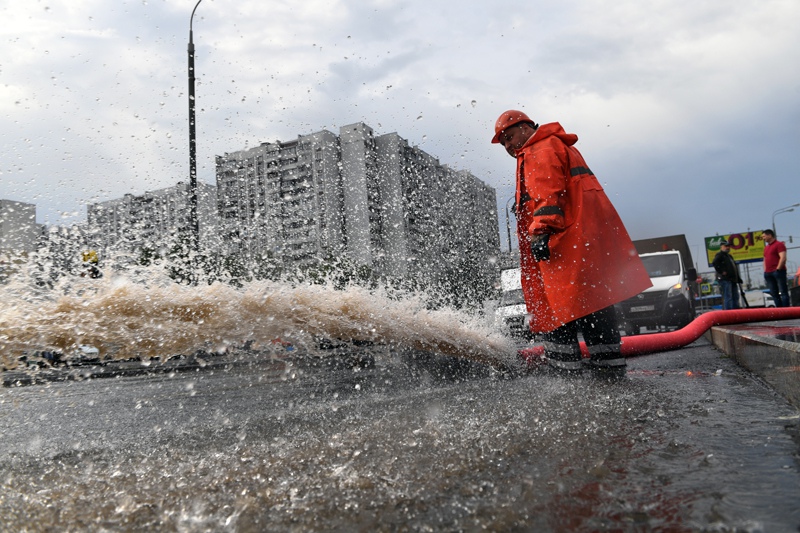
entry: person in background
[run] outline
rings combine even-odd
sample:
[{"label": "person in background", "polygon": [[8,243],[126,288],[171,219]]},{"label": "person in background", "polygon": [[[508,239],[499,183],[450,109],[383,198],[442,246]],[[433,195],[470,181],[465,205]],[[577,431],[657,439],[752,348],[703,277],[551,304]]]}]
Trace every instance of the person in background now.
[{"label": "person in background", "polygon": [[785,244],[777,240],[773,230],[767,229],[762,232],[761,238],[765,241],[764,256],[764,278],[770,293],[775,301],[776,307],[790,307],[787,281],[787,272],[786,265],[787,253]]},{"label": "person in background", "polygon": [[[508,110],[497,119],[492,143],[501,144],[509,155],[516,159],[516,193],[514,209],[520,246],[521,280],[532,333],[541,335],[549,367],[559,375],[579,375],[585,366],[596,375],[614,377],[626,375],[626,362],[620,351],[620,336],[614,305],[651,287],[650,278],[620,218],[597,179],[575,146],[578,136],[565,132],[560,123],[538,125],[522,111]],[[583,361],[577,335],[580,330],[591,358]]]},{"label": "person in background", "polygon": [[716,271],[718,281],[722,290],[723,298],[723,309],[740,309],[739,298],[738,284],[742,282],[736,262],[730,254],[730,243],[724,239],[720,244],[720,250],[713,259],[712,264]]}]

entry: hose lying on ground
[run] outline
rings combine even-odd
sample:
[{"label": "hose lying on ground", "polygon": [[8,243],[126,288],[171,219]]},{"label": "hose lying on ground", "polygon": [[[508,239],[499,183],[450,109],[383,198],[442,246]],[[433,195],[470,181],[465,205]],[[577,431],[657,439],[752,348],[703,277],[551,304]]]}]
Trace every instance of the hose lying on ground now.
[{"label": "hose lying on ground", "polygon": [[[713,311],[702,314],[684,328],[675,331],[634,336],[622,337],[621,352],[623,356],[628,357],[676,349],[687,345],[696,340],[709,329],[715,326],[775,320],[800,319],[800,307],[769,308],[728,310]],[[519,351],[519,355],[528,366],[535,366],[544,363],[544,346],[533,346]],[[584,342],[580,342],[583,357],[588,357],[588,352]]]}]

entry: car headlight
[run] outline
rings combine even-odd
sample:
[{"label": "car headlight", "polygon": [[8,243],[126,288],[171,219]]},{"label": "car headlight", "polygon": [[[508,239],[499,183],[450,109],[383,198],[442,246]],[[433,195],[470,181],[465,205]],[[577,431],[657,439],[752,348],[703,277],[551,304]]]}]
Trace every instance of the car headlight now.
[{"label": "car headlight", "polygon": [[678,283],[674,285],[668,290],[668,292],[667,297],[670,298],[676,296],[682,295],[682,291],[683,287],[682,283]]}]

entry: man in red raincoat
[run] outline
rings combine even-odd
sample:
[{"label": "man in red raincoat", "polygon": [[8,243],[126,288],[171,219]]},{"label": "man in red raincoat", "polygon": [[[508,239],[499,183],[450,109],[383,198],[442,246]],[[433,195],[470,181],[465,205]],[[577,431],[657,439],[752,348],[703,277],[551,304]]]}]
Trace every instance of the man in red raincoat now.
[{"label": "man in red raincoat", "polygon": [[[625,375],[626,363],[620,352],[620,337],[614,304],[640,293],[651,285],[650,279],[620,218],[594,175],[576,148],[577,135],[566,133],[559,123],[537,125],[522,111],[510,110],[498,117],[492,142],[502,144],[508,153],[517,160],[515,209],[521,264],[523,292],[529,314],[531,331],[542,339],[549,366],[559,373],[579,374],[585,366],[602,375]],[[583,362],[577,336],[580,330],[591,357]]]}]

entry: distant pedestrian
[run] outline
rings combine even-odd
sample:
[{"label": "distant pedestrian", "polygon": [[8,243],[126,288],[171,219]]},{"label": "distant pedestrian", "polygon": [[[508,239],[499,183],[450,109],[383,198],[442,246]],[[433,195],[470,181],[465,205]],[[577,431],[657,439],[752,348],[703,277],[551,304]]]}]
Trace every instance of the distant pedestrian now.
[{"label": "distant pedestrian", "polygon": [[722,290],[723,298],[723,309],[740,309],[739,298],[738,284],[742,282],[736,262],[730,253],[730,243],[724,239],[720,244],[720,250],[715,256],[712,264],[716,271],[718,281]]},{"label": "distant pedestrian", "polygon": [[762,232],[761,238],[765,241],[764,258],[764,278],[770,293],[775,301],[776,307],[790,307],[787,281],[787,271],[786,267],[787,253],[785,244],[777,240],[772,229],[767,229]]},{"label": "distant pedestrian", "polygon": [[[537,124],[522,111],[508,110],[498,118],[492,143],[501,144],[516,161],[516,191],[515,202],[524,298],[531,317],[529,324],[532,333],[541,335],[549,365],[555,372],[567,375],[577,375],[585,365],[596,375],[621,376],[625,374],[627,360],[621,355],[620,336],[614,304],[636,295],[651,286],[651,281],[621,220],[598,180],[576,148],[577,135],[565,132],[560,123]],[[591,358],[583,364],[578,336],[581,332]]]}]

